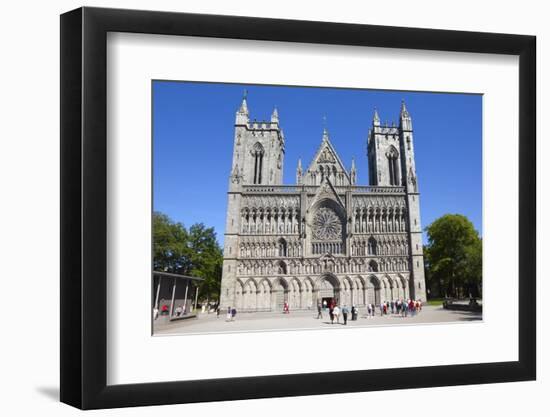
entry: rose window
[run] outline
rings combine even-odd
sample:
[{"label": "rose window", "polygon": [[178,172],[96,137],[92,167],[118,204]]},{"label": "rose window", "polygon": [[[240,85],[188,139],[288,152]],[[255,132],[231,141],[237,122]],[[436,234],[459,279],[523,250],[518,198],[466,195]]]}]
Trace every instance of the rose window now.
[{"label": "rose window", "polygon": [[332,240],[341,238],[342,234],[342,225],[340,220],[334,211],[328,208],[320,208],[316,213],[313,220],[313,238],[320,240]]}]

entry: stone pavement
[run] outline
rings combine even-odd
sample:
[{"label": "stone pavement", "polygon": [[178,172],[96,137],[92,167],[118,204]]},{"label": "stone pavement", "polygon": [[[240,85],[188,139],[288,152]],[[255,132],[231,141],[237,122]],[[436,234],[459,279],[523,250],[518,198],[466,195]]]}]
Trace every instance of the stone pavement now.
[{"label": "stone pavement", "polygon": [[[203,333],[248,332],[282,330],[297,330],[327,328],[344,328],[342,317],[339,324],[330,322],[328,310],[324,311],[322,319],[316,319],[317,311],[310,311],[292,311],[288,314],[278,313],[238,313],[234,321],[226,322],[226,315],[221,313],[218,319],[215,313],[209,313],[199,314],[197,319],[192,319],[172,322],[167,324],[159,325],[155,324],[154,335],[183,335]],[[367,318],[365,309],[360,309],[358,320],[354,321],[348,320],[348,326],[358,327],[373,326],[403,325],[476,321],[482,320],[481,314],[462,311],[452,311],[446,310],[439,306],[424,306],[419,314],[414,316],[402,317],[398,315],[388,315],[380,317],[379,311],[374,318]]]}]

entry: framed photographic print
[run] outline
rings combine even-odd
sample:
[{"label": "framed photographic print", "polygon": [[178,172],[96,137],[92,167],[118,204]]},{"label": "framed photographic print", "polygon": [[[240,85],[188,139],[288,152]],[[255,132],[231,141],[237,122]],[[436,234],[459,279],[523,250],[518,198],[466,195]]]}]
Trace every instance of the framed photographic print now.
[{"label": "framed photographic print", "polygon": [[536,376],[535,165],[535,38],[530,36],[128,10],[83,8],[61,15],[61,267],[61,401],[85,409],[533,380]]}]

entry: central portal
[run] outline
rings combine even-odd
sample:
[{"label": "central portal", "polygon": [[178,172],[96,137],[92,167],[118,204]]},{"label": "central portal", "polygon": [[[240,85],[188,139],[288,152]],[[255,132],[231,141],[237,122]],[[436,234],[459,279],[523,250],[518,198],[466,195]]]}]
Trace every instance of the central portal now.
[{"label": "central portal", "polygon": [[332,275],[326,275],[322,276],[319,287],[318,296],[319,301],[324,305],[330,305],[333,301],[337,303],[339,302],[339,284],[337,278]]}]

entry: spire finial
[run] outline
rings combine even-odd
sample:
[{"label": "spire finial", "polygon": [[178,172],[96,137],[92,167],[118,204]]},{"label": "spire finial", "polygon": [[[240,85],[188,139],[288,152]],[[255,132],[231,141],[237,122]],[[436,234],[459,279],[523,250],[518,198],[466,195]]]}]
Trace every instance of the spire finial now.
[{"label": "spire finial", "polygon": [[274,123],[278,123],[279,121],[279,116],[277,106],[275,105],[274,109],[271,116],[271,122]]},{"label": "spire finial", "polygon": [[326,115],[323,115],[323,139],[328,139],[329,135],[328,136],[327,124],[327,120]]},{"label": "spire finial", "polygon": [[298,184],[302,184],[302,177],[303,173],[301,161],[301,156],[298,160],[298,164],[296,172],[296,183]]},{"label": "spire finial", "polygon": [[352,163],[350,173],[350,177],[351,185],[355,185],[357,176],[355,162],[355,158],[353,155],[352,159]]},{"label": "spire finial", "polygon": [[405,101],[403,98],[401,101],[401,115],[406,115],[404,116],[408,115],[408,112],[406,106]]},{"label": "spire finial", "polygon": [[243,96],[241,104],[237,112],[236,113],[236,125],[244,125],[248,124],[249,120],[249,113],[246,98],[247,100],[247,90],[245,89],[243,93]]},{"label": "spire finial", "polygon": [[248,93],[246,89],[244,89],[243,96],[240,108],[239,109],[239,113],[246,114],[248,115],[247,98]]},{"label": "spire finial", "polygon": [[373,125],[378,126],[380,125],[380,119],[377,108],[375,106],[374,110],[373,123]]}]

